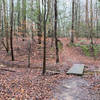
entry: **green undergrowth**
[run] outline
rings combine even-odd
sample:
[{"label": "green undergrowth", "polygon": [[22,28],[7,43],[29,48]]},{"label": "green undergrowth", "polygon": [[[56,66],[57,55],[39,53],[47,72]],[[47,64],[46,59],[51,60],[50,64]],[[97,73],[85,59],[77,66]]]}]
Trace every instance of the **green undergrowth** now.
[{"label": "green undergrowth", "polygon": [[[58,49],[61,50],[63,49],[63,43],[58,41]],[[54,51],[54,46],[52,46],[50,50],[53,51]]]},{"label": "green undergrowth", "polygon": [[95,45],[94,43],[93,47],[93,51],[92,52],[91,45],[83,44],[78,44],[80,43],[76,44],[71,44],[71,46],[78,47],[80,47],[82,50],[85,56],[90,56],[90,57],[94,55],[96,57],[97,57],[100,51],[100,45]]},{"label": "green undergrowth", "polygon": [[63,43],[58,41],[58,48],[61,50],[63,47]]}]

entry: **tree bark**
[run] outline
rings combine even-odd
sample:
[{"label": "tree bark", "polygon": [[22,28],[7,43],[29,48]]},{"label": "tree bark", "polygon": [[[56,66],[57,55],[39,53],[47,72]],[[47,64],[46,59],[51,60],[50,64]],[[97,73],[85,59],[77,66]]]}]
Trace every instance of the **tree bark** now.
[{"label": "tree bark", "polygon": [[92,0],[90,2],[90,35],[91,43],[93,46],[93,11],[92,4]]},{"label": "tree bark", "polygon": [[54,9],[55,7],[55,24],[54,28],[55,32],[55,41],[56,53],[56,63],[60,62],[59,61],[59,52],[58,45],[57,32],[57,15],[58,17],[57,12],[57,0],[55,0]]},{"label": "tree bark", "polygon": [[26,35],[26,0],[22,0],[22,25],[23,37],[23,42]]},{"label": "tree bark", "polygon": [[7,54],[9,50],[9,41],[8,28],[8,24],[6,16],[6,9],[5,4],[5,0],[3,0],[3,4],[4,16],[5,29],[6,39],[6,46],[7,50],[6,48]]},{"label": "tree bark", "polygon": [[18,14],[17,19],[18,31],[19,33],[20,31],[21,24],[20,21],[20,0],[17,0],[17,12]]},{"label": "tree bark", "polygon": [[43,75],[46,73],[46,0],[44,0],[44,27],[43,25],[44,31],[44,48],[43,55],[44,53],[43,60],[43,73],[42,71]]},{"label": "tree bark", "polygon": [[10,41],[11,49],[11,53],[12,61],[14,61],[13,46],[13,11],[14,7],[13,0],[12,0],[11,5],[12,12],[11,13],[11,26],[10,37]]},{"label": "tree bark", "polygon": [[74,5],[75,7],[75,2],[76,1],[72,0],[72,28],[71,32],[72,30],[71,35],[71,43],[74,43],[74,7],[75,9]]}]

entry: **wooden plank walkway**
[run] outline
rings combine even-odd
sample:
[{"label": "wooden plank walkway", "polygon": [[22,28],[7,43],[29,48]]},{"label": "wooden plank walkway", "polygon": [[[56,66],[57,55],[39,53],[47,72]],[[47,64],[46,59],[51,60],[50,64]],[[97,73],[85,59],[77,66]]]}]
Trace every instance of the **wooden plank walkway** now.
[{"label": "wooden plank walkway", "polygon": [[79,75],[83,75],[84,68],[84,64],[73,64],[73,66],[68,70],[67,74],[72,74]]}]

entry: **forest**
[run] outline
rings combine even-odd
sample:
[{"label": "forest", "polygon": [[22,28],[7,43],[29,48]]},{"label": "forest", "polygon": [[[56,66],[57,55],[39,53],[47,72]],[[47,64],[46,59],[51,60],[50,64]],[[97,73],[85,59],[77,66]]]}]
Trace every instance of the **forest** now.
[{"label": "forest", "polygon": [[0,0],[0,100],[100,100],[100,0]]}]

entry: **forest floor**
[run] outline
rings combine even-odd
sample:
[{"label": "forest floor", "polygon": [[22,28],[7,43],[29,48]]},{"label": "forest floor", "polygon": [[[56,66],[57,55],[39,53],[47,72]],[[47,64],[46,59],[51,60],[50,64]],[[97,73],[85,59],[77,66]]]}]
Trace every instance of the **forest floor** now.
[{"label": "forest floor", "polygon": [[[41,75],[42,71],[43,48],[43,44],[39,45],[36,40],[30,44],[32,45],[31,49],[31,64],[30,68],[27,68],[28,62],[27,57],[28,59],[28,39],[25,39],[25,41],[22,41],[21,38],[17,38],[19,39],[14,39],[14,50],[15,60],[13,63],[11,60],[10,53],[7,54],[5,50],[1,44],[0,51],[0,100],[66,100],[61,95],[61,99],[59,99],[60,97],[56,95],[60,94],[55,90],[59,90],[63,95],[63,88],[64,88],[62,84],[64,84],[64,86],[68,88],[68,85],[67,83],[76,84],[74,88],[74,86],[70,89],[64,90],[70,94],[71,96],[70,92],[72,95],[76,95],[72,92],[72,88],[73,89],[79,90],[84,94],[80,97],[84,97],[85,94],[88,95],[89,98],[84,99],[85,98],[77,99],[72,96],[67,100],[91,100],[93,99],[88,99],[91,97],[95,97],[94,98],[93,100],[99,100],[100,96],[100,57],[99,53],[98,56],[95,60],[93,57],[85,56],[81,49],[79,47],[69,46],[69,39],[65,38],[60,39],[63,45],[59,52],[60,59],[60,63],[56,64],[55,61],[55,50],[54,45],[52,48],[51,45],[51,41],[49,38],[47,41],[47,71],[45,76]],[[71,66],[76,63],[85,64],[85,68],[84,75],[82,76],[67,75],[66,73]],[[81,39],[83,40],[82,44],[89,44],[89,40],[85,39]],[[95,40],[97,44],[100,44],[100,39],[96,40]],[[75,41],[75,43],[80,43],[81,37],[79,40]],[[89,91],[86,93],[81,91]],[[78,87],[77,84],[81,84]],[[79,92],[78,95],[82,95]],[[84,87],[84,89],[80,88]]]}]

